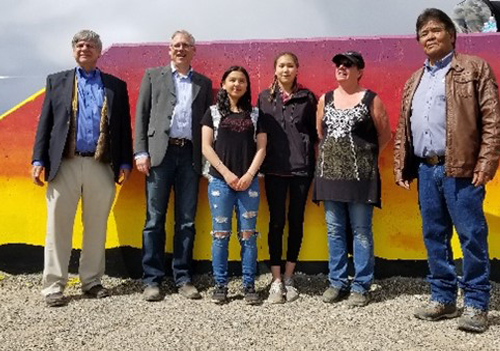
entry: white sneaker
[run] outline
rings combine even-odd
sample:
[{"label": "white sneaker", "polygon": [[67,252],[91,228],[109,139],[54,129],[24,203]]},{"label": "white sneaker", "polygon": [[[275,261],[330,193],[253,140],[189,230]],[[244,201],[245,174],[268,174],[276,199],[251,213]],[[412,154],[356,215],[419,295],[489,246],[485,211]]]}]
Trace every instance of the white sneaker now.
[{"label": "white sneaker", "polygon": [[284,295],[285,293],[282,282],[280,281],[275,280],[271,285],[269,292],[269,296],[268,297],[267,302],[271,304],[281,304],[285,302],[285,298]]},{"label": "white sneaker", "polygon": [[284,283],[286,294],[285,294],[287,303],[288,302],[292,302],[298,299],[299,295],[299,293],[296,287],[292,278],[288,278],[290,279],[286,279]]}]

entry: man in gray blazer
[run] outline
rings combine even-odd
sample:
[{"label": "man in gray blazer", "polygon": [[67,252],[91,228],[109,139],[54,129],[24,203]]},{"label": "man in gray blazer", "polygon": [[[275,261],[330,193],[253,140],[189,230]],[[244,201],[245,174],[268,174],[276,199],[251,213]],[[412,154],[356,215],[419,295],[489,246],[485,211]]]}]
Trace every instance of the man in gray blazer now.
[{"label": "man in gray blazer", "polygon": [[169,50],[170,66],[147,69],[143,78],[137,103],[134,148],[137,169],[146,175],[146,188],[147,210],[143,236],[143,253],[142,257],[144,290],[143,296],[146,301],[161,301],[160,285],[165,274],[165,223],[170,191],[173,186],[175,200],[175,223],[174,244],[172,268],[175,282],[181,295],[191,299],[201,298],[200,294],[191,282],[191,268],[192,252],[195,233],[195,218],[198,195],[199,176],[201,171],[201,131],[200,120],[212,102],[212,83],[208,78],[192,70],[191,63],[196,51],[194,38],[188,31],[180,30],[172,35]]}]

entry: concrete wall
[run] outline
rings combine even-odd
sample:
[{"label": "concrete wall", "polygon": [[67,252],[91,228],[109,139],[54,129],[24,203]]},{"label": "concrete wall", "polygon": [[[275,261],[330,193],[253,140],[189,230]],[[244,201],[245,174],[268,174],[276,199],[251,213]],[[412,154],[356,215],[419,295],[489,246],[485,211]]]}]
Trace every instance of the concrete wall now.
[{"label": "concrete wall", "polygon": [[[300,62],[299,81],[319,95],[335,87],[333,67],[330,60],[333,54],[347,50],[358,50],[365,56],[366,64],[362,85],[377,92],[386,106],[391,120],[391,129],[395,130],[403,85],[412,72],[421,66],[425,58],[414,37],[392,37],[348,38],[331,38],[304,40],[220,42],[200,43],[193,63],[194,69],[203,73],[213,80],[214,87],[218,87],[222,73],[229,66],[235,64],[246,66],[251,76],[252,97],[255,102],[258,93],[269,85],[273,76],[273,58],[279,51],[293,51],[298,55]],[[45,189],[34,186],[29,176],[31,151],[39,112],[43,99],[43,90],[0,119],[0,245],[17,244],[43,246],[46,220]],[[423,243],[415,187],[409,193],[394,186],[392,175],[392,143],[381,156],[383,210],[375,210],[374,220],[375,254],[380,259],[418,260],[427,258]],[[127,185],[119,189],[109,221],[107,248],[128,247],[141,248],[141,231],[145,217],[144,178],[136,170]],[[111,46],[102,57],[98,67],[127,81],[133,117],[140,83],[145,68],[164,65],[169,61],[167,43],[133,45],[122,44]],[[307,205],[304,242],[299,259],[303,261],[327,261],[326,231],[323,208],[312,203]],[[475,54],[486,59],[500,77],[500,36],[495,34],[459,37],[457,48],[460,52]],[[201,182],[194,259],[210,260],[211,223],[207,197],[207,184],[204,178]],[[492,258],[500,258],[500,209],[498,205],[500,197],[500,186],[498,177],[488,185],[485,209],[490,229],[490,254]],[[257,227],[261,234],[258,240],[259,260],[268,259],[267,237],[268,210],[263,187],[261,182],[262,198]],[[73,246],[80,249],[82,227],[77,213]],[[240,256],[237,240],[232,240],[230,247],[230,259],[235,260]],[[460,257],[458,241],[455,236],[453,243],[456,257]],[[173,218],[170,212],[166,231],[171,233]],[[172,252],[171,235],[167,243],[167,251]]]}]

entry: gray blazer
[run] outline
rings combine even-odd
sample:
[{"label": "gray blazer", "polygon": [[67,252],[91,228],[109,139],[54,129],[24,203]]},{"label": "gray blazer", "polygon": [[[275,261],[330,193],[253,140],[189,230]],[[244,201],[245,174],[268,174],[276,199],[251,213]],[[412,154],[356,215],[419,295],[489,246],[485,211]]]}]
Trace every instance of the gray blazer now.
[{"label": "gray blazer", "polygon": [[[152,167],[158,166],[165,156],[167,148],[172,117],[176,101],[175,84],[173,80],[171,66],[146,69],[142,82],[136,107],[134,149],[135,154],[142,152],[149,152]],[[193,97],[192,106],[192,131],[193,153],[193,167],[197,173],[201,173],[201,127],[200,122],[206,111],[212,103],[212,81],[199,73],[193,71],[192,76]]]}]

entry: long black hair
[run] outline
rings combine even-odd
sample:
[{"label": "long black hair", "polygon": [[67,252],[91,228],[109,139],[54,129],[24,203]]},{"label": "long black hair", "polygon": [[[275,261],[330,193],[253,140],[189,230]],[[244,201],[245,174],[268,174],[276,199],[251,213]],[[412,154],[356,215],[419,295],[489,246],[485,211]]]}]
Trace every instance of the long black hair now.
[{"label": "long black hair", "polygon": [[227,91],[222,88],[222,86],[228,76],[232,72],[239,72],[243,73],[247,81],[247,86],[246,91],[237,102],[237,107],[244,112],[249,114],[252,110],[251,99],[251,92],[250,79],[248,73],[244,67],[240,66],[231,66],[224,72],[222,76],[220,85],[222,85],[220,89],[217,95],[216,104],[222,117],[225,117],[231,113],[230,107],[230,103]]}]

